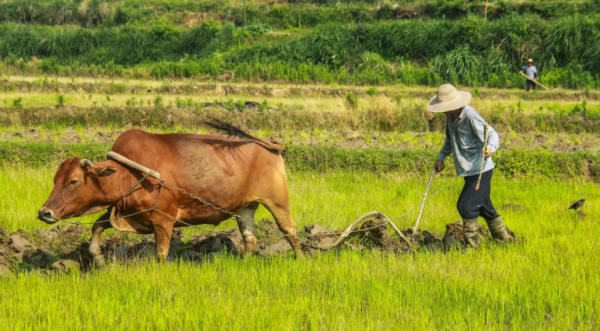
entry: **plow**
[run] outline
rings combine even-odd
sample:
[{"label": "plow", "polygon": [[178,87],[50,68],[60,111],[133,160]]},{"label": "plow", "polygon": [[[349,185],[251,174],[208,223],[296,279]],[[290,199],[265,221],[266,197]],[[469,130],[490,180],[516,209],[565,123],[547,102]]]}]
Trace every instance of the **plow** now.
[{"label": "plow", "polygon": [[[342,248],[361,249],[366,241],[370,246],[389,251],[408,253],[424,248],[430,251],[451,249],[463,242],[461,222],[448,224],[443,236],[437,235],[419,228],[426,202],[445,189],[460,177],[454,179],[433,193],[429,193],[436,170],[432,169],[422,201],[397,217],[391,218],[376,210],[368,212],[358,218],[342,231],[331,231],[317,224],[306,226],[305,231],[295,235],[300,240],[303,250],[312,253]],[[76,226],[89,225],[100,222],[108,222],[146,212],[154,212],[171,217],[175,221],[186,227],[197,227],[169,215],[157,208],[158,203],[165,187],[179,191],[206,206],[235,218],[244,219],[244,216],[224,208],[212,202],[194,195],[161,178],[160,173],[135,162],[117,153],[111,151],[107,154],[108,158],[142,173],[143,177],[134,185],[110,208],[110,218],[88,223],[84,223],[67,219],[58,219],[58,221]],[[222,232],[203,230],[202,234],[191,239],[192,247],[202,247],[185,253],[184,257],[192,257],[200,259],[202,255],[218,253],[225,249],[240,254],[243,250],[239,247],[241,240],[234,230]],[[143,182],[153,180],[153,186],[159,186],[153,207],[126,215],[115,215],[118,204],[141,186]],[[291,248],[283,239],[291,235],[281,233],[272,222],[263,221],[256,224],[261,233],[256,233],[259,243],[258,254],[274,254],[287,252]],[[419,212],[414,226],[403,231],[394,222],[405,217],[418,208]],[[388,226],[399,239],[393,239],[387,232]],[[351,238],[358,238],[358,244],[345,242]],[[485,236],[487,231],[481,226],[480,233]],[[140,250],[130,246],[127,250]],[[215,246],[216,240],[222,244]],[[250,223],[255,220],[245,219]],[[177,251],[177,247],[170,249]],[[118,251],[116,255],[123,255]]]}]

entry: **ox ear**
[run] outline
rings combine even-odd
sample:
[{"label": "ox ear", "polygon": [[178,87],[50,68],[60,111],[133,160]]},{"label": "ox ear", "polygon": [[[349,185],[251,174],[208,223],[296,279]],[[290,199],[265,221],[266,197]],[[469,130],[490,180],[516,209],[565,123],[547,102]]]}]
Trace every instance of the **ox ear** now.
[{"label": "ox ear", "polygon": [[107,177],[117,172],[117,168],[109,166],[105,166],[107,167],[100,167],[92,169],[91,168],[90,174],[94,177]]}]

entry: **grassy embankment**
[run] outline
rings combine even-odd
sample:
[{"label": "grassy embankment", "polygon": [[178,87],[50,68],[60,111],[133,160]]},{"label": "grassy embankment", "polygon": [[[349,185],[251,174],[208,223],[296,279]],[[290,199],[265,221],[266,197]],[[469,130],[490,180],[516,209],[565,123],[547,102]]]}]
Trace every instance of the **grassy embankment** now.
[{"label": "grassy embankment", "polygon": [[[347,86],[283,86],[240,84],[207,84],[191,80],[175,81],[170,80],[156,81],[85,79],[11,77],[1,86],[0,101],[0,140],[17,142],[110,143],[126,128],[139,128],[154,132],[181,132],[206,133],[202,121],[208,117],[216,117],[229,121],[258,136],[275,138],[289,145],[304,146],[327,146],[351,148],[369,148],[425,150],[437,150],[443,142],[445,119],[443,115],[434,116],[426,111],[426,104],[436,90],[430,88],[393,86],[371,88]],[[471,104],[502,134],[502,149],[542,149],[561,152],[595,152],[600,148],[596,138],[600,124],[600,109],[597,91],[579,92],[565,90],[529,93],[518,90],[483,89],[470,89],[474,96]],[[246,102],[256,102],[256,108],[243,107]]]},{"label": "grassy embankment", "polygon": [[200,1],[142,2],[138,1],[90,2],[31,0],[25,5],[17,0],[2,2],[0,18],[0,70],[11,73],[50,74],[85,76],[109,75],[115,77],[208,77],[239,81],[305,83],[331,83],[373,85],[398,83],[434,86],[447,81],[475,86],[514,87],[523,85],[524,80],[517,73],[528,57],[535,58],[541,70],[540,81],[551,86],[563,86],[571,88],[600,87],[598,55],[600,51],[597,6],[593,1],[540,3],[531,1],[492,1],[487,18],[483,18],[484,4],[467,1],[427,1],[405,2],[395,6],[388,2],[347,1],[343,4],[319,1],[313,4],[302,1],[288,4],[252,3],[248,6],[248,26],[243,26],[240,2]]},{"label": "grassy embankment", "polygon": [[[112,264],[105,270],[88,273],[83,277],[77,274],[44,276],[36,273],[16,275],[1,281],[0,322],[16,329],[41,328],[66,329],[108,328],[116,330],[155,329],[297,329],[339,328],[357,330],[372,329],[440,329],[444,328],[557,330],[591,328],[598,323],[600,279],[598,259],[592,257],[600,247],[596,185],[579,180],[555,181],[540,178],[504,179],[494,179],[493,199],[499,207],[508,202],[524,205],[525,211],[500,210],[509,226],[527,239],[524,245],[488,246],[464,253],[399,255],[383,254],[376,251],[331,253],[301,261],[283,257],[240,259],[222,256],[201,264],[181,262],[158,265],[153,261],[138,261],[126,265]],[[299,226],[317,223],[339,230],[364,212],[376,209],[394,217],[420,201],[425,184],[423,178],[358,174],[313,174],[300,172],[290,174],[290,188],[293,214]],[[36,210],[43,202],[52,185],[52,169],[9,167],[0,170],[3,193],[0,199],[2,226],[36,229],[48,227],[34,219]],[[457,182],[428,202],[421,227],[440,233],[445,223],[458,219],[454,206],[461,184]],[[581,221],[566,209],[571,200],[582,197],[589,198],[584,210],[588,216]],[[403,228],[411,226],[416,216],[416,211],[396,222]],[[435,179],[432,189],[437,190],[450,179]],[[233,221],[226,221],[221,228],[232,226]]]}]

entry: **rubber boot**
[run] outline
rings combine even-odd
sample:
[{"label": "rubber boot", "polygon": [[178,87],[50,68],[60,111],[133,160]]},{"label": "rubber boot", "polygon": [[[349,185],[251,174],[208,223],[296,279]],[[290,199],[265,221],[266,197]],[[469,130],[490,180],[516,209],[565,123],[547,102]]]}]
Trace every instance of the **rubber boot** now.
[{"label": "rubber boot", "polygon": [[480,241],[479,238],[479,231],[478,218],[473,219],[463,220],[463,233],[465,244],[468,246],[475,247],[479,246]]},{"label": "rubber boot", "polygon": [[490,220],[486,220],[491,235],[494,240],[502,242],[506,242],[512,238],[508,232],[506,227],[501,217],[499,215],[497,218]]}]

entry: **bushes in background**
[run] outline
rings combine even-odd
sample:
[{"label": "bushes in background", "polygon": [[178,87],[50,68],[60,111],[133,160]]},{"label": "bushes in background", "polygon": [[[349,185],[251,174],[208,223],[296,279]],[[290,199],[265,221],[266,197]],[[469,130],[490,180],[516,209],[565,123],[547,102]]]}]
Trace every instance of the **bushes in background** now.
[{"label": "bushes in background", "polygon": [[[240,28],[230,23],[223,24],[207,19],[194,28],[176,28],[172,22],[158,20],[147,26],[128,24],[121,27],[102,27],[94,29],[22,25],[0,25],[0,55],[11,72],[38,72],[62,74],[84,74],[88,72],[113,75],[133,75],[161,77],[189,77],[208,74],[215,76],[231,70],[238,79],[257,81],[280,80],[297,83],[387,84],[392,83],[436,85],[443,81],[475,86],[514,87],[523,85],[523,78],[517,74],[526,58],[534,58],[540,70],[540,82],[553,86],[561,85],[568,88],[600,88],[600,18],[593,16],[567,16],[548,21],[537,15],[509,15],[496,20],[487,20],[474,16],[456,20],[400,20],[370,24],[346,24],[330,23],[318,26],[306,33],[286,35],[269,34],[269,25],[255,24]],[[41,60],[32,65],[23,63],[34,57]]]}]

